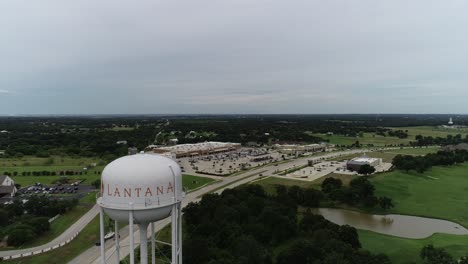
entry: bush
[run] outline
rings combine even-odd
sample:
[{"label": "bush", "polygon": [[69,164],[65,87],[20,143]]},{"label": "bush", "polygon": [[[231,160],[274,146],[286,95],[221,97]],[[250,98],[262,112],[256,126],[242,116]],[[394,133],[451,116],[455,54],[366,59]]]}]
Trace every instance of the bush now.
[{"label": "bush", "polygon": [[35,232],[34,232],[32,227],[27,225],[18,225],[9,232],[7,242],[9,246],[13,246],[17,247],[22,245],[27,242],[33,240],[35,236]]}]

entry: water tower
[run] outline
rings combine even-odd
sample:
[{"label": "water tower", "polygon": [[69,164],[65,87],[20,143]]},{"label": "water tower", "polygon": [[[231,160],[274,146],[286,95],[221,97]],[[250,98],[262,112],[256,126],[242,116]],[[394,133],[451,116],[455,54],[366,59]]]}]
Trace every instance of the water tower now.
[{"label": "water tower", "polygon": [[117,264],[120,260],[120,252],[118,222],[129,223],[130,247],[130,263],[134,264],[134,224],[138,224],[140,237],[140,248],[141,264],[147,264],[148,253],[147,248],[148,241],[147,230],[151,224],[152,262],[155,263],[155,237],[154,222],[171,216],[172,242],[172,264],[182,264],[182,247],[181,202],[184,195],[182,191],[182,181],[181,170],[177,163],[170,159],[156,154],[137,154],[119,158],[106,166],[102,172],[101,183],[101,196],[96,202],[101,207],[100,218],[101,263],[106,264],[104,229],[104,212],[115,222],[115,241]]}]

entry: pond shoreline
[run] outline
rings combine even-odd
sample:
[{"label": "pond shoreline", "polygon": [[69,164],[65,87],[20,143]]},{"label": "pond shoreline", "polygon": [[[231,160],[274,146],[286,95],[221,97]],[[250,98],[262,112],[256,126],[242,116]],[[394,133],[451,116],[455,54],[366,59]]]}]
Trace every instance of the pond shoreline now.
[{"label": "pond shoreline", "polygon": [[468,229],[457,223],[448,220],[433,218],[407,215],[397,214],[378,215],[343,209],[331,208],[317,208],[312,210],[312,212],[323,216],[328,220],[336,224],[343,225],[349,225],[358,229],[367,230],[378,233],[397,237],[413,239],[423,239],[431,236],[437,233],[442,233],[456,235],[468,235]]}]

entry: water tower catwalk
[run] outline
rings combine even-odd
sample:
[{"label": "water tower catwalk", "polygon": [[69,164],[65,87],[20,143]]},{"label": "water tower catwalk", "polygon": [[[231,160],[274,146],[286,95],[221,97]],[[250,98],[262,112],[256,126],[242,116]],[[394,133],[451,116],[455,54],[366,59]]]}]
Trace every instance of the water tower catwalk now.
[{"label": "water tower catwalk", "polygon": [[150,154],[137,154],[120,158],[108,164],[102,172],[101,185],[101,197],[96,201],[101,208],[100,221],[101,251],[101,263],[106,264],[104,225],[104,212],[115,222],[115,243],[116,263],[120,263],[120,251],[118,223],[128,223],[130,240],[130,263],[134,264],[134,251],[135,247],[134,234],[134,224],[137,224],[139,228],[141,264],[147,264],[148,254],[148,238],[147,231],[150,224],[151,228],[152,263],[155,264],[155,237],[154,222],[171,216],[172,242],[172,264],[182,264],[182,248],[181,201],[184,195],[182,191],[182,181],[181,170],[177,163],[170,159],[162,156]]}]

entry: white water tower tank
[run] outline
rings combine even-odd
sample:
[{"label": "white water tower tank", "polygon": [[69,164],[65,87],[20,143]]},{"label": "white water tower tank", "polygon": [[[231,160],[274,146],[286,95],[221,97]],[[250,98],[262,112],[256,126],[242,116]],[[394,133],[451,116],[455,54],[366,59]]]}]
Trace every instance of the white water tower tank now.
[{"label": "white water tower tank", "polygon": [[98,203],[112,219],[123,222],[128,222],[128,211],[133,209],[135,223],[145,223],[157,221],[165,218],[170,215],[172,205],[182,198],[182,181],[181,170],[177,163],[170,159],[159,155],[151,154],[137,154],[135,155],[125,156],[114,161],[107,165],[102,173],[101,180],[101,198],[98,199]]}]

